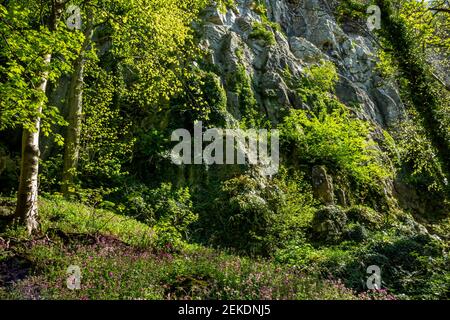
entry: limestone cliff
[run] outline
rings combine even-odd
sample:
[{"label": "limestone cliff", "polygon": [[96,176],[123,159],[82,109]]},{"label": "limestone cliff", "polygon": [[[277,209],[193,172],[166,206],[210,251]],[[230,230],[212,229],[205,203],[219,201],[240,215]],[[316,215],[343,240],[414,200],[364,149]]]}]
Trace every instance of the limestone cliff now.
[{"label": "limestone cliff", "polygon": [[[308,108],[289,87],[282,74],[288,69],[293,75],[301,75],[306,66],[318,63],[322,60],[332,61],[339,70],[339,81],[336,87],[336,95],[348,106],[361,106],[355,110],[361,118],[371,120],[384,127],[394,124],[404,113],[404,108],[396,86],[382,78],[376,70],[377,56],[377,48],[373,38],[363,32],[358,33],[350,28],[347,32],[338,24],[331,8],[327,1],[313,0],[265,0],[265,12],[261,13],[253,0],[236,0],[236,6],[224,9],[220,6],[212,6],[206,12],[201,30],[203,37],[202,46],[210,52],[210,62],[218,67],[228,98],[228,109],[233,116],[239,117],[238,103],[236,95],[227,85],[227,75],[232,74],[242,65],[251,79],[253,92],[259,106],[273,121],[278,121],[280,108]],[[255,26],[261,25],[269,32],[274,41],[254,36]]]}]

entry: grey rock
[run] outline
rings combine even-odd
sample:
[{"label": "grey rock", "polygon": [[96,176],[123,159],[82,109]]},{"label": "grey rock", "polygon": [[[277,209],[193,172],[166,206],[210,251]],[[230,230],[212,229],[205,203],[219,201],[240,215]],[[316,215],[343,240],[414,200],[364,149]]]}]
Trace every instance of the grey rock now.
[{"label": "grey rock", "polygon": [[316,198],[320,200],[323,204],[330,205],[334,205],[334,191],[333,180],[331,176],[327,172],[326,167],[322,166],[314,166],[312,170],[312,179],[313,191]]},{"label": "grey rock", "polygon": [[292,37],[289,41],[290,48],[292,52],[295,57],[309,63],[319,61],[323,59],[325,60],[326,56],[313,44],[307,40],[301,37]]},{"label": "grey rock", "polygon": [[341,240],[348,220],[346,214],[339,207],[335,206],[327,206],[317,211],[313,219],[312,224],[313,235],[316,240],[322,241],[330,243],[335,243]]},{"label": "grey rock", "polygon": [[[222,83],[238,65],[243,65],[256,85],[253,89],[257,100],[273,122],[279,122],[280,108],[301,108],[303,104],[286,84],[283,78],[286,69],[294,76],[303,76],[305,67],[316,64],[323,60],[331,61],[337,66],[340,78],[336,88],[336,93],[339,99],[350,107],[359,106],[356,111],[359,117],[373,122],[382,127],[391,126],[404,117],[405,110],[396,86],[387,82],[375,71],[376,59],[376,46],[369,37],[344,31],[338,24],[326,2],[315,0],[266,0],[269,19],[280,24],[282,32],[273,30],[277,45],[270,46],[263,41],[249,38],[254,22],[262,22],[261,17],[252,10],[252,0],[236,0],[236,9],[222,13],[215,8],[207,9],[204,19],[206,23],[202,29],[204,47],[210,51],[209,60],[221,70]],[[235,53],[238,49],[243,54],[239,56]],[[233,103],[228,103],[233,109]]]}]

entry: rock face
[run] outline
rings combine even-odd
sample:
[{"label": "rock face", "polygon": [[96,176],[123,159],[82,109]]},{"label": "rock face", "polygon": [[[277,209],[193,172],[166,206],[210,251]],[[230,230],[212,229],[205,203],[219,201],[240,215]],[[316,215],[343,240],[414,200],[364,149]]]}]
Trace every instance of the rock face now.
[{"label": "rock face", "polygon": [[312,170],[312,184],[315,197],[320,200],[323,204],[328,205],[334,205],[334,189],[332,177],[328,175],[325,166],[315,166]]},{"label": "rock face", "polygon": [[300,37],[291,37],[289,40],[290,48],[295,57],[299,59],[308,63],[313,63],[321,60],[322,59],[326,59],[326,55],[313,44],[304,38]]},{"label": "rock face", "polygon": [[236,7],[225,12],[213,7],[207,10],[200,32],[203,36],[202,46],[209,51],[210,61],[218,71],[228,96],[228,110],[233,117],[240,119],[236,94],[230,86],[230,80],[239,68],[243,67],[250,77],[253,93],[260,109],[275,123],[280,121],[281,111],[287,108],[301,108],[305,107],[285,82],[283,75],[287,69],[293,76],[300,76],[306,66],[325,60],[332,61],[337,67],[340,77],[336,88],[336,92],[341,101],[350,106],[355,106],[359,117],[372,121],[383,127],[392,125],[404,115],[404,108],[395,85],[383,80],[376,72],[376,47],[370,38],[357,34],[344,32],[335,19],[327,1],[311,0],[266,0],[267,15],[269,20],[280,25],[280,31],[272,27],[266,26],[276,43],[252,36],[256,24],[264,22],[262,16],[254,11],[254,0],[236,0]]}]

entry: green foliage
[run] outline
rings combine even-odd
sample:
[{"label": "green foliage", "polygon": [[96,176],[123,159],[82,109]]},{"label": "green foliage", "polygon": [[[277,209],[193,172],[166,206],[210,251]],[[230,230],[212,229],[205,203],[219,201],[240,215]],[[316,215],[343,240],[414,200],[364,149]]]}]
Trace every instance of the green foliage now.
[{"label": "green foliage", "polygon": [[217,3],[217,7],[218,7],[221,13],[226,13],[228,9],[231,9],[236,10],[236,5],[235,0],[219,0],[215,1]]},{"label": "green foliage", "polygon": [[315,204],[310,187],[299,173],[291,172],[289,175],[287,169],[282,169],[280,175],[272,181],[247,175],[241,175],[226,181],[222,183],[220,192],[215,200],[214,206],[206,213],[208,217],[202,217],[204,225],[209,228],[209,241],[221,246],[234,248],[238,251],[253,254],[268,254],[292,241],[303,241],[305,237],[305,231],[309,226],[314,212],[313,205]]},{"label": "green foliage", "polygon": [[[384,76],[395,77],[406,90],[403,94],[404,100],[416,110],[414,117],[417,126],[424,126],[426,130],[425,136],[431,142],[440,163],[439,168],[433,170],[443,170],[447,176],[450,170],[447,165],[449,156],[449,133],[450,119],[448,115],[449,106],[448,91],[442,90],[446,86],[443,82],[442,70],[438,74],[436,69],[448,70],[449,35],[447,29],[449,16],[448,14],[448,2],[431,1],[402,1],[381,0],[372,2],[381,8],[382,29],[379,33],[383,49],[380,53],[380,62],[378,68]],[[371,2],[365,1],[344,0],[340,3],[338,11],[341,17],[363,18],[367,6]],[[429,10],[434,7],[442,10]]]},{"label": "green foliage", "polygon": [[[360,250],[356,257],[357,261],[364,261],[365,265],[377,264],[383,271],[383,281],[390,287],[393,292],[401,292],[405,294],[426,299],[439,299],[448,298],[448,275],[449,271],[448,256],[448,249],[439,242],[426,235],[418,235],[407,237],[402,236],[398,237],[393,236],[382,239],[375,239],[369,242],[368,247],[364,250]],[[347,272],[354,272],[356,262],[348,265]],[[430,268],[431,264],[435,265]]]},{"label": "green foliage", "polygon": [[252,8],[252,10],[260,16],[266,18],[267,16],[267,9],[265,1],[261,0],[255,0],[257,1],[253,1]]},{"label": "green foliage", "polygon": [[[316,248],[309,244],[303,245],[293,244],[276,252],[275,257],[280,263],[288,264],[309,272],[311,274],[318,273],[324,276],[333,277],[344,279],[345,285],[361,293],[367,289],[364,284],[367,277],[366,268],[372,264],[381,267],[382,287],[387,289],[399,298],[408,299],[448,299],[448,276],[449,272],[448,261],[448,247],[441,242],[435,240],[428,236],[422,235],[409,236],[400,234],[397,228],[391,226],[378,233],[372,233],[368,236],[364,236],[362,241],[344,242],[334,246],[323,246]],[[392,296],[385,296],[385,299],[392,299]]]},{"label": "green foliage", "polygon": [[[316,277],[300,273],[294,268],[282,266],[270,261],[234,256],[227,253],[198,246],[186,246],[180,251],[171,251],[169,247],[154,249],[155,233],[151,228],[133,219],[124,217],[105,210],[101,210],[67,201],[60,197],[42,198],[42,231],[47,235],[40,240],[31,242],[24,229],[18,228],[0,234],[0,262],[19,261],[28,275],[6,286],[0,283],[0,299],[33,299],[32,293],[25,288],[32,286],[38,290],[40,299],[244,299],[356,299],[354,292],[335,282],[322,280]],[[82,273],[81,290],[70,290],[66,288],[67,270],[68,265],[79,265]],[[165,186],[155,192],[157,198],[166,197],[169,187]],[[3,237],[15,240],[9,248],[3,246]]]},{"label": "green foliage", "polygon": [[158,235],[158,244],[161,246],[170,245],[176,247],[182,245],[182,240],[186,240],[189,236],[188,231],[189,226],[197,220],[198,216],[194,213],[189,188],[174,189],[170,183],[163,183],[158,189],[150,189],[143,187],[132,191],[127,197],[126,213],[135,217],[153,227]]},{"label": "green foliage", "polygon": [[258,127],[259,121],[258,105],[255,97],[253,91],[252,87],[251,78],[247,75],[247,71],[243,65],[238,65],[236,70],[228,75],[227,76],[227,81],[228,89],[236,94],[238,99],[241,124],[244,126],[253,127]]},{"label": "green foliage", "polygon": [[364,0],[344,0],[339,2],[335,12],[340,22],[344,22],[348,20],[355,20],[359,19],[361,20],[366,18],[366,11],[370,1]]},{"label": "green foliage", "polygon": [[198,120],[203,121],[205,126],[212,125],[219,126],[224,125],[224,120],[227,109],[227,96],[219,77],[213,71],[207,72],[197,68],[192,70],[192,75],[184,81],[185,92],[184,91],[171,100],[171,114],[181,114],[184,121],[192,123]]},{"label": "green foliage", "polygon": [[249,36],[250,39],[261,40],[266,44],[270,46],[276,44],[276,40],[272,30],[270,26],[266,23],[254,22],[252,28],[253,26],[253,29]]},{"label": "green foliage", "polygon": [[140,247],[147,247],[154,244],[156,236],[155,230],[144,224],[123,216],[115,214],[113,212],[77,203],[66,201],[60,196],[54,196],[41,199],[41,231],[44,233],[58,231],[69,234],[100,234],[113,236],[128,244]]},{"label": "green foliage", "polygon": [[20,174],[19,170],[20,166],[20,157],[16,154],[10,153],[7,146],[0,142],[0,193],[4,193],[7,195],[15,190],[16,186],[16,182]]},{"label": "green foliage", "polygon": [[280,126],[281,134],[284,139],[285,154],[294,152],[297,163],[309,165],[311,167],[315,165],[326,165],[335,175],[345,179],[344,185],[352,184],[355,189],[354,196],[364,199],[372,190],[379,195],[383,194],[382,186],[384,181],[393,175],[393,169],[387,169],[391,164],[386,161],[387,157],[380,149],[376,142],[370,137],[374,130],[373,126],[368,122],[356,118],[337,98],[334,94],[334,89],[338,76],[336,68],[332,62],[322,62],[318,65],[313,65],[305,69],[304,75],[300,77],[295,77],[286,69],[284,76],[288,84],[302,100],[309,110],[292,110]]},{"label": "green foliage", "polygon": [[360,223],[370,228],[380,228],[383,223],[383,217],[376,211],[368,207],[360,206],[353,206],[346,210],[346,214],[349,220]]},{"label": "green foliage", "polygon": [[[273,22],[269,20],[267,12],[267,8],[265,0],[255,0],[252,4],[251,8],[255,13],[259,15],[262,21],[263,25],[270,27],[273,31],[276,31],[281,32],[281,27],[279,23]],[[272,39],[275,40],[275,38]]]},{"label": "green foliage", "polygon": [[199,12],[208,2],[204,0],[193,0],[180,2],[176,0],[141,0],[137,3],[127,3],[124,7],[125,15],[121,18],[128,23],[122,24],[115,21],[110,21],[113,32],[113,53],[119,62],[124,73],[130,75],[126,80],[126,85],[121,92],[123,98],[139,106],[159,108],[170,100],[170,98],[183,91],[182,77],[190,75],[185,70],[185,64],[199,53],[197,47],[193,45],[194,36],[190,24],[196,19]]},{"label": "green foliage", "polygon": [[352,178],[358,183],[376,188],[380,187],[379,182],[392,175],[381,162],[381,153],[376,147],[374,142],[368,139],[370,129],[369,124],[351,116],[348,110],[342,109],[333,111],[332,113],[322,112],[317,116],[303,110],[293,110],[290,115],[286,117],[281,127],[281,134],[295,151],[301,163],[312,165],[325,165],[335,171]]},{"label": "green foliage", "polygon": [[50,192],[54,190],[59,190],[62,177],[61,170],[63,165],[63,161],[62,150],[61,153],[57,155],[48,158],[44,160],[41,160],[40,165],[40,172],[39,176],[40,182],[40,190],[43,192]]},{"label": "green foliage", "polygon": [[447,51],[450,47],[450,39],[447,28],[450,21],[450,16],[443,11],[430,10],[430,7],[433,8],[449,9],[449,4],[445,1],[439,1],[435,0],[431,1],[407,1],[403,0],[401,3],[401,7],[398,13],[399,15],[407,26],[408,30],[420,45],[422,50],[426,50],[427,53],[448,55]]},{"label": "green foliage", "polygon": [[282,166],[279,173],[273,182],[276,187],[279,191],[275,200],[277,208],[277,213],[274,217],[274,222],[270,225],[269,232],[267,236],[272,246],[277,249],[285,247],[292,243],[306,243],[316,209],[315,208],[318,204],[313,195],[312,189],[310,184],[301,172],[287,169]]},{"label": "green foliage", "polygon": [[268,201],[270,190],[261,185],[258,180],[247,176],[240,176],[224,182],[221,188],[221,198],[217,200],[214,210],[216,214],[211,213],[211,220],[216,221],[212,227],[217,233],[216,237],[219,237],[219,243],[226,247],[235,247],[239,250],[244,250],[251,253],[262,253],[267,252],[266,234],[272,219],[275,213],[273,208]]},{"label": "green foliage", "polygon": [[[256,261],[200,247],[191,247],[177,255],[165,252],[153,253],[126,246],[112,239],[102,238],[99,242],[78,244],[72,242],[63,246],[60,238],[53,237],[54,244],[36,244],[30,248],[16,247],[18,251],[27,256],[26,264],[31,266],[29,271],[31,275],[8,287],[0,287],[0,299],[32,299],[34,294],[26,288],[32,287],[38,289],[40,299],[77,300],[139,300],[143,299],[152,300],[218,300],[244,300],[281,299],[294,300],[298,299],[347,300],[359,298],[353,292],[337,282],[325,281],[299,273],[295,269],[280,266],[268,261]],[[82,273],[81,290],[70,290],[66,288],[67,265],[79,265]],[[0,250],[0,262],[4,259],[21,259],[14,256],[12,252]]]},{"label": "green foliage", "polygon": [[334,243],[339,241],[342,237],[343,232],[347,223],[347,216],[344,211],[340,208],[335,206],[331,206],[322,208],[316,212],[314,218],[312,222],[312,229],[314,232],[313,236],[315,240],[322,241],[329,243]]},{"label": "green foliage", "polygon": [[[435,79],[433,71],[420,45],[421,43],[416,35],[416,29],[411,25],[412,21],[410,16],[400,13],[395,12],[392,0],[377,0],[376,3],[381,9],[382,27],[380,34],[387,46],[395,52],[395,55],[401,75],[407,82],[407,97],[416,110],[420,120],[426,129],[427,135],[437,152],[444,170],[447,176],[450,170],[447,159],[450,157],[450,140],[448,126],[448,120],[442,111],[448,106],[447,99],[441,95],[441,84]],[[420,5],[426,5],[422,2]]]},{"label": "green foliage", "polygon": [[[50,81],[55,83],[63,73],[70,71],[72,62],[75,58],[81,44],[83,36],[80,32],[71,32],[63,26],[56,31],[50,30],[48,26],[40,24],[39,12],[43,13],[47,7],[40,8],[41,4],[36,1],[24,3],[20,1],[9,1],[7,5],[0,5],[0,53],[0,59],[2,63],[0,67],[0,130],[11,128],[23,127],[29,129],[34,128],[34,119],[38,116],[43,117],[42,131],[45,135],[49,135],[51,131],[51,124],[65,125],[65,121],[54,106],[47,106],[47,98],[39,88],[42,81],[42,76],[47,73]],[[44,60],[47,53],[61,58],[53,59],[49,64]],[[62,138],[56,134],[56,140],[61,144]],[[46,105],[40,113],[39,106]]]},{"label": "green foliage", "polygon": [[333,94],[336,81],[338,80],[338,76],[336,68],[332,62],[326,61],[318,65],[314,65],[305,69],[304,74],[299,78],[292,76],[288,70],[285,71],[284,76],[288,84],[297,94],[302,100],[306,104],[315,112],[317,113],[323,110],[332,110],[344,107],[336,98]]},{"label": "green foliage", "polygon": [[81,147],[78,172],[81,186],[86,188],[93,187],[97,187],[117,181],[117,179],[127,174],[124,165],[131,160],[134,144],[136,139],[131,136],[131,123],[130,119],[124,117],[121,106],[114,103],[115,87],[117,79],[110,73],[96,65],[95,61],[89,60],[87,67],[88,71],[86,77],[87,80],[84,91],[84,116],[82,125],[81,140]]},{"label": "green foliage", "polygon": [[[367,266],[374,264],[382,267],[383,286],[403,298],[448,298],[449,268],[447,239],[449,235],[448,217],[426,227],[444,240],[428,236],[411,216],[400,212],[395,216],[395,204],[384,210],[396,165],[402,181],[433,194],[435,206],[445,207],[447,182],[442,152],[449,125],[447,99],[426,60],[435,53],[447,57],[448,32],[442,30],[449,22],[439,14],[431,14],[422,1],[401,1],[397,10],[389,11],[390,0],[378,0],[385,11],[381,43],[387,50],[381,50],[377,73],[392,81],[399,80],[406,93],[403,98],[407,105],[415,105],[418,112],[409,112],[412,120],[402,122],[392,136],[357,118],[334,94],[338,73],[332,62],[324,62],[304,68],[302,76],[296,77],[286,70],[284,80],[305,110],[292,110],[280,125],[284,162],[278,175],[269,179],[235,167],[216,171],[195,167],[175,169],[166,164],[170,133],[174,128],[187,127],[199,119],[207,126],[225,126],[234,115],[242,128],[261,128],[270,126],[256,99],[258,87],[246,69],[243,48],[234,51],[240,62],[236,69],[221,75],[219,66],[212,66],[198,44],[193,26],[209,0],[118,0],[74,2],[82,6],[84,20],[90,9],[97,28],[89,50],[83,86],[83,123],[76,191],[70,200],[48,195],[58,189],[62,165],[60,132],[66,123],[61,114],[37,88],[47,71],[51,82],[48,90],[53,96],[64,90],[62,76],[72,72],[72,63],[78,56],[83,37],[82,32],[69,30],[61,22],[56,31],[42,25],[51,8],[36,1],[12,0],[0,5],[0,130],[29,128],[37,116],[43,117],[42,133],[56,132],[57,146],[44,144],[49,148],[41,165],[40,190],[46,192],[40,202],[41,228],[37,237],[28,237],[25,228],[13,223],[0,233],[0,261],[22,261],[30,271],[24,278],[6,286],[0,282],[0,298],[89,299],[395,299],[385,291],[357,295],[346,286],[363,293]],[[345,192],[350,208],[320,207],[314,198],[310,181],[311,166],[325,165],[333,176],[335,188]],[[269,46],[275,45],[279,25],[269,21],[265,0],[256,0],[249,6],[262,20],[254,23],[250,38]],[[2,188],[16,181],[16,147],[2,131],[0,166]],[[340,19],[365,21],[368,1],[339,1]],[[69,291],[65,286],[67,265],[82,265],[82,291]],[[208,245],[233,250],[246,257],[232,256],[224,252],[186,244],[194,239]],[[221,12],[237,8],[234,0],[215,1]],[[10,201],[0,201],[0,214],[8,215],[15,211]],[[51,53],[54,57],[48,66],[42,58]],[[321,280],[330,277],[342,279],[345,283]],[[427,215],[437,218],[434,208]]]},{"label": "green foliage", "polygon": [[416,125],[410,120],[404,122],[401,128],[398,129],[398,146],[400,153],[401,163],[407,167],[411,172],[405,179],[408,182],[414,185],[424,186],[431,191],[444,191],[447,187],[448,183],[441,164],[434,148],[430,145],[425,133]]},{"label": "green foliage", "polygon": [[394,80],[398,78],[399,72],[397,63],[394,57],[390,53],[383,50],[379,50],[378,53],[378,58],[379,60],[377,64],[376,69],[384,79],[390,79]]},{"label": "green foliage", "polygon": [[204,74],[202,78],[201,87],[201,91],[204,95],[204,99],[207,103],[208,107],[211,111],[212,115],[210,117],[213,124],[220,124],[225,113],[227,109],[227,98],[225,90],[222,85],[219,77],[215,74],[211,72]]}]

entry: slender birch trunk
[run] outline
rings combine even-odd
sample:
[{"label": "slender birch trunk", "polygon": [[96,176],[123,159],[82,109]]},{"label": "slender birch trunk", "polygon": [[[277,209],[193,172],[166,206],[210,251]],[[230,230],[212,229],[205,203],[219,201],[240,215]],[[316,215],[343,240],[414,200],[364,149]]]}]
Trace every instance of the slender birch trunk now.
[{"label": "slender birch trunk", "polygon": [[[22,135],[22,155],[20,176],[16,210],[15,214],[26,227],[30,234],[38,228],[38,222],[37,218],[38,214],[38,205],[37,201],[38,197],[38,184],[39,162],[40,151],[39,148],[39,140],[41,119],[38,115],[34,121],[33,127],[29,130],[24,128]],[[37,89],[45,94],[48,82],[48,72],[44,72],[41,83]],[[51,54],[47,54],[44,58],[45,63],[49,64],[51,60]],[[42,102],[37,110],[39,114],[42,112],[43,104]]]},{"label": "slender birch trunk", "polygon": [[[39,140],[41,124],[41,119],[39,114],[41,114],[45,103],[41,102],[37,110],[37,114],[33,121],[33,125],[31,129],[24,128],[22,135],[22,148],[21,171],[19,181],[19,187],[17,197],[17,203],[15,215],[26,227],[30,235],[38,229],[38,185],[39,163],[40,152],[39,145]],[[49,25],[51,31],[55,32],[65,4],[60,0],[56,0],[52,2],[52,12]],[[37,90],[45,94],[48,82],[49,72],[47,71],[43,73],[41,82]],[[43,56],[45,65],[50,65],[53,54],[49,53]]]}]

